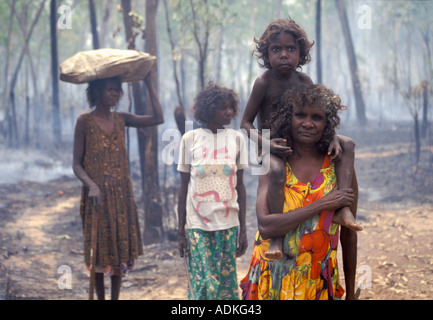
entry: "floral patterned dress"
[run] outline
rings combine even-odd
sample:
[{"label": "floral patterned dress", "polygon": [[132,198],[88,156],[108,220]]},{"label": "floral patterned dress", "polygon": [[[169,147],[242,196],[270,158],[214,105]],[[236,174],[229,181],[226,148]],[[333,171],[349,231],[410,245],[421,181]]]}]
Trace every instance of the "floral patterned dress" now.
[{"label": "floral patterned dress", "polygon": [[[143,254],[142,242],[137,213],[130,176],[125,144],[125,121],[114,111],[114,131],[109,135],[97,125],[90,113],[85,115],[86,119],[85,138],[85,153],[83,163],[84,169],[89,176],[100,188],[102,205],[98,213],[98,237],[96,255],[96,262],[97,272],[105,272],[110,274],[114,267],[120,268],[123,273],[132,267],[134,259]],[[88,195],[88,188],[83,184],[81,200],[80,212],[83,223],[85,258],[86,265],[90,266],[91,228],[92,223],[91,206]]]},{"label": "floral patterned dress", "polygon": [[[344,289],[340,286],[337,262],[337,248],[339,240],[339,226],[332,222],[334,211],[324,210],[319,214],[301,224],[284,236],[283,247],[283,257],[278,260],[269,260],[263,255],[269,247],[269,239],[265,240],[257,233],[252,257],[248,273],[241,282],[242,295],[244,300],[314,300],[340,299],[344,293]],[[292,211],[312,203],[329,193],[336,186],[336,178],[334,166],[329,157],[325,157],[322,167],[315,180],[310,183],[304,184],[297,180],[288,163],[286,167],[286,177],[284,212]]]}]

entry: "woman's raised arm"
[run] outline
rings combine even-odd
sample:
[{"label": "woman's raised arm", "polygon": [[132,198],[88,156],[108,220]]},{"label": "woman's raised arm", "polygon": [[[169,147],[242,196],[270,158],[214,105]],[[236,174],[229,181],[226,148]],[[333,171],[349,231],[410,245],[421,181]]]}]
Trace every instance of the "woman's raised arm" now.
[{"label": "woman's raised arm", "polygon": [[146,127],[158,125],[164,123],[164,118],[161,105],[157,95],[155,87],[149,76],[144,80],[147,86],[150,100],[150,104],[152,107],[152,115],[138,115],[130,113],[124,112],[119,112],[119,115],[121,115],[125,121],[125,125],[133,127]]}]

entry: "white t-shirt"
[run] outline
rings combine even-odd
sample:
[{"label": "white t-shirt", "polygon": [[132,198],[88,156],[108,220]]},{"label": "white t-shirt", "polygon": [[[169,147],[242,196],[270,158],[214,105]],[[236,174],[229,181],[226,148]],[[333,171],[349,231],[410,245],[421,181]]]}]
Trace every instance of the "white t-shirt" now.
[{"label": "white t-shirt", "polygon": [[179,151],[178,171],[190,173],[186,209],[186,229],[200,229],[208,231],[223,230],[239,225],[237,195],[236,186],[237,180],[236,171],[248,168],[248,156],[246,150],[245,137],[238,131],[231,129],[219,130],[216,135],[209,130],[201,128],[186,132],[182,138]]}]

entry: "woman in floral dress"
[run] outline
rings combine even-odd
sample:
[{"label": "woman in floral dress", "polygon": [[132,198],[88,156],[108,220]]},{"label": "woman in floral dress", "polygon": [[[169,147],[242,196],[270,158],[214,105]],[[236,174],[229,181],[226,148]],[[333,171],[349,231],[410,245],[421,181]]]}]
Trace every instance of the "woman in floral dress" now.
[{"label": "woman in floral dress", "polygon": [[[334,211],[343,206],[348,206],[356,202],[354,189],[338,190],[334,165],[327,153],[328,145],[340,121],[337,112],[343,108],[338,97],[330,90],[320,85],[309,85],[286,93],[280,110],[272,119],[273,134],[285,138],[293,150],[286,163],[286,177],[284,205],[283,213],[270,213],[267,204],[267,193],[269,186],[269,175],[262,175],[259,179],[258,195],[256,204],[259,230],[256,236],[254,249],[248,273],[241,282],[244,300],[280,299],[293,300],[340,299],[344,293],[344,289],[340,286],[337,262],[337,248],[339,240],[339,226],[332,222]],[[278,260],[269,260],[263,255],[269,247],[269,238],[284,236],[283,257]]]}]

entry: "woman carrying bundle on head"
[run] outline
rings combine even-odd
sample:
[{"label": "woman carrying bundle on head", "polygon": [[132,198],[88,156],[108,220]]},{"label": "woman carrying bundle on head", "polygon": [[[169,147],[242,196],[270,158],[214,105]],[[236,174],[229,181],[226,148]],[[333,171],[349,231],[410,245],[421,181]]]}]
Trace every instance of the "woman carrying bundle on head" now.
[{"label": "woman carrying bundle on head", "polygon": [[133,266],[134,260],[143,254],[142,242],[137,213],[129,171],[129,167],[125,144],[125,127],[147,127],[162,124],[164,119],[161,107],[149,74],[145,80],[148,90],[152,108],[152,115],[137,115],[126,112],[118,112],[111,110],[117,105],[123,94],[120,77],[101,79],[90,81],[87,90],[87,99],[92,112],[81,115],[77,120],[74,137],[73,168],[75,174],[83,183],[80,211],[83,224],[85,259],[86,266],[90,266],[92,218],[92,212],[96,212],[98,217],[97,224],[97,238],[96,263],[95,289],[99,300],[105,299],[104,280],[104,274],[111,275],[111,298],[115,300],[119,299],[122,276]]}]

